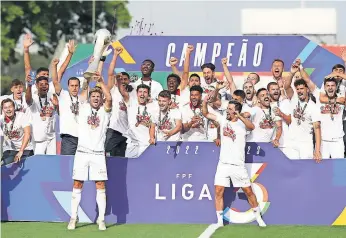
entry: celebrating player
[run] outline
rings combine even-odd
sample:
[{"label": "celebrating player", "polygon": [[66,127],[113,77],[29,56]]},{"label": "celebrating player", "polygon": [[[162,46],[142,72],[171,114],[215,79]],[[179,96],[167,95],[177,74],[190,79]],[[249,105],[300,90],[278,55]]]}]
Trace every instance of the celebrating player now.
[{"label": "celebrating player", "polygon": [[247,130],[253,130],[255,127],[251,121],[243,117],[240,113],[242,109],[242,105],[236,101],[230,101],[225,116],[218,114],[215,115],[208,112],[207,103],[209,97],[205,97],[202,106],[202,112],[205,117],[210,120],[215,121],[219,124],[221,135],[221,146],[219,160],[215,177],[215,203],[217,218],[217,226],[219,227],[223,226],[223,211],[224,205],[223,203],[224,187],[230,187],[230,178],[234,187],[240,187],[245,193],[252,208],[259,226],[265,227],[266,225],[261,217],[259,205],[256,196],[252,190],[250,180],[245,165],[245,155],[246,133]]},{"label": "celebrating player", "polygon": [[[112,106],[112,99],[109,90],[105,85],[102,78],[99,73],[95,73],[95,78],[102,91],[97,87],[89,91],[89,98],[90,104],[84,101],[81,106],[79,111],[78,126],[78,143],[77,150],[74,161],[73,174],[74,183],[73,188],[71,206],[71,218],[67,228],[70,230],[74,230],[78,219],[77,214],[78,208],[81,198],[81,193],[84,181],[88,180],[88,169],[89,171],[89,180],[95,181],[97,191],[96,200],[98,207],[99,216],[97,222],[99,226],[99,230],[106,230],[104,219],[106,204],[105,181],[108,180],[104,147],[106,136],[107,125],[109,123]],[[85,97],[86,90],[83,90],[81,97]],[[103,98],[105,98],[105,103],[103,104]]]}]

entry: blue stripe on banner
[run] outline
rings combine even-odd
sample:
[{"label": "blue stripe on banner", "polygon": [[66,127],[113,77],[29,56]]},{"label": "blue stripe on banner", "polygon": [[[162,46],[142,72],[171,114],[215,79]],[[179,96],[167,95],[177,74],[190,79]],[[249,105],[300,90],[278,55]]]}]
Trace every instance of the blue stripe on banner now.
[{"label": "blue stripe on banner", "polygon": [[117,73],[125,72],[127,71],[123,68],[115,68],[114,72]]},{"label": "blue stripe on banner", "polygon": [[298,56],[297,59],[301,59],[301,62],[304,63],[304,62],[310,55],[318,45],[312,41],[310,41],[301,52]]},{"label": "blue stripe on banner", "polygon": [[333,185],[336,186],[346,186],[346,181],[345,177],[346,173],[346,163],[344,163],[343,159],[339,159],[341,160],[334,160],[333,163]]}]

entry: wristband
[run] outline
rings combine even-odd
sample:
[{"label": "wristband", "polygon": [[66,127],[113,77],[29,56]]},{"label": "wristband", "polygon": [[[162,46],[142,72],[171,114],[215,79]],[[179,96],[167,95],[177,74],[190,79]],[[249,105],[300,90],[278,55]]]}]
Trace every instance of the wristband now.
[{"label": "wristband", "polygon": [[100,56],[100,61],[105,62],[106,58],[106,56],[102,56],[101,58]]}]

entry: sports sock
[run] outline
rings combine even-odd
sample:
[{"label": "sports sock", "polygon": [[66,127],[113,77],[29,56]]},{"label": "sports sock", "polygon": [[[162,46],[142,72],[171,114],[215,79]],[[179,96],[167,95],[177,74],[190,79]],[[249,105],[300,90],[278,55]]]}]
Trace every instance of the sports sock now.
[{"label": "sports sock", "polygon": [[78,210],[79,205],[81,200],[81,193],[82,189],[79,189],[73,188],[72,194],[71,205],[71,217],[72,219],[76,219],[77,218]]},{"label": "sports sock", "polygon": [[104,221],[105,212],[106,208],[106,196],[105,189],[97,189],[96,201],[98,206],[99,217],[98,218],[99,220]]}]

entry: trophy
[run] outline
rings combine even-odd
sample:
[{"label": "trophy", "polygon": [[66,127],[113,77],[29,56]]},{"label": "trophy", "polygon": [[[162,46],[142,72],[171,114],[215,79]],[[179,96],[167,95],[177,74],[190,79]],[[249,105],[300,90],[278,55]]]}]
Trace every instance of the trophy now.
[{"label": "trophy", "polygon": [[111,33],[106,29],[100,29],[96,32],[95,36],[95,40],[94,51],[93,55],[94,59],[85,72],[84,72],[83,76],[89,81],[97,70],[99,65],[100,59],[104,51],[109,45],[111,42]]}]

